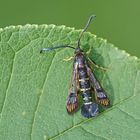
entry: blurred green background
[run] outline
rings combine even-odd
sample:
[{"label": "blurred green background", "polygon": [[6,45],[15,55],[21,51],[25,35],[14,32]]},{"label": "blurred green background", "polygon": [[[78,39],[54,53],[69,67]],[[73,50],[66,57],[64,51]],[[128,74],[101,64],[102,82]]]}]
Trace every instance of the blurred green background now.
[{"label": "blurred green background", "polygon": [[132,55],[140,57],[140,38],[139,40],[140,34],[140,0],[97,0],[41,0],[4,0],[0,0],[0,28],[11,25],[23,25],[28,23],[33,24],[50,24],[52,23],[58,25],[64,25],[77,28],[75,29],[83,28],[87,20],[91,14],[95,14],[97,16],[96,18],[88,30],[89,31],[97,35],[106,39],[110,42],[114,44],[118,47],[125,50]]}]

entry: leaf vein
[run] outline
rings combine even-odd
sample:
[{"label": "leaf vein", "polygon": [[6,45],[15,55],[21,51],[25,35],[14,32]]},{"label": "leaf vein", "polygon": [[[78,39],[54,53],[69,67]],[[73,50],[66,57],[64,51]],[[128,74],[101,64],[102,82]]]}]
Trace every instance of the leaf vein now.
[{"label": "leaf vein", "polygon": [[2,104],[2,108],[0,114],[0,121],[1,123],[2,114],[5,104],[7,96],[8,89],[11,82],[13,71],[14,66],[14,62],[16,54],[14,53],[13,61],[11,69],[11,72],[9,80],[5,94],[4,99]]},{"label": "leaf vein", "polygon": [[[31,128],[31,132],[30,139],[32,140],[32,136],[34,124],[36,116],[38,109],[40,101],[42,95],[40,95],[37,102],[34,114],[32,123]],[[44,89],[44,86],[46,82],[49,71],[51,67],[53,61],[55,57],[56,53],[55,53],[53,57],[47,72],[46,75],[46,77],[42,86],[42,89]]]},{"label": "leaf vein", "polygon": [[88,133],[97,137],[99,137],[103,140],[108,140],[108,139],[101,136],[93,133],[84,128],[85,127],[80,126],[82,129],[83,130],[87,133]]},{"label": "leaf vein", "polygon": [[140,120],[140,119],[135,117],[131,114],[125,111],[119,107],[117,107],[119,110],[128,116],[135,120]]}]

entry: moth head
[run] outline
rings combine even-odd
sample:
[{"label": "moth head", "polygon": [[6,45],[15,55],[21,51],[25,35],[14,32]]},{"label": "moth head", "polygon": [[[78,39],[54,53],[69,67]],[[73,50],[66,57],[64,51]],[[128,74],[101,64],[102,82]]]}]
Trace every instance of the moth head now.
[{"label": "moth head", "polygon": [[79,47],[78,46],[75,50],[75,54],[79,54],[83,53],[83,50]]}]

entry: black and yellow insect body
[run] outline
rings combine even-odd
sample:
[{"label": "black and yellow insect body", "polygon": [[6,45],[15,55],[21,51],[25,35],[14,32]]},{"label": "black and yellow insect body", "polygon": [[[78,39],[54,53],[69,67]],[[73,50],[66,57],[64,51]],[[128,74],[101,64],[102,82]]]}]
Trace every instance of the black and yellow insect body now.
[{"label": "black and yellow insect body", "polygon": [[76,55],[75,56],[74,64],[77,69],[77,75],[78,79],[77,79],[78,81],[76,82],[80,85],[76,85],[79,86],[79,89],[81,93],[81,95],[83,99],[83,104],[81,108],[81,113],[83,116],[88,118],[91,117],[96,116],[94,115],[98,114],[98,105],[95,103],[93,103],[93,96],[92,98],[93,93],[91,88],[91,84],[89,74],[87,70],[87,62],[85,57],[81,49],[79,48],[78,47],[75,51]]},{"label": "black and yellow insect body", "polygon": [[77,48],[75,48],[71,46],[59,46],[51,48],[44,48],[40,51],[42,52],[45,51],[49,51],[60,48],[67,48],[65,47],[71,48],[75,50],[75,53],[73,65],[72,77],[71,79],[68,97],[66,103],[66,108],[68,112],[68,113],[72,113],[76,111],[78,107],[79,103],[78,102],[78,93],[79,91],[83,99],[83,104],[81,108],[81,114],[85,117],[90,118],[96,116],[98,113],[99,112],[98,105],[99,104],[103,106],[108,106],[109,104],[109,100],[106,95],[105,91],[103,89],[100,85],[94,74],[93,74],[89,64],[89,59],[85,57],[84,52],[81,50],[80,45],[80,40],[83,34],[86,30],[89,24],[94,17],[95,16],[91,16],[88,21],[84,29],[81,33],[79,38]]}]

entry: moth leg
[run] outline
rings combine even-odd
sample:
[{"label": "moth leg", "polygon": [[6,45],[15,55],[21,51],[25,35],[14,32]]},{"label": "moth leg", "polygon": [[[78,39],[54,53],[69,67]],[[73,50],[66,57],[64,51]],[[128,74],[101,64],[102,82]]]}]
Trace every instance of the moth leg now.
[{"label": "moth leg", "polygon": [[90,48],[86,53],[86,55],[89,55],[91,51],[91,46]]},{"label": "moth leg", "polygon": [[74,59],[74,57],[69,57],[62,59],[65,61],[72,61],[70,60]]},{"label": "moth leg", "polygon": [[104,67],[97,65],[95,61],[94,61],[89,58],[88,59],[88,63],[89,62],[91,66],[92,64],[92,66],[104,71],[107,71],[108,69]]}]

